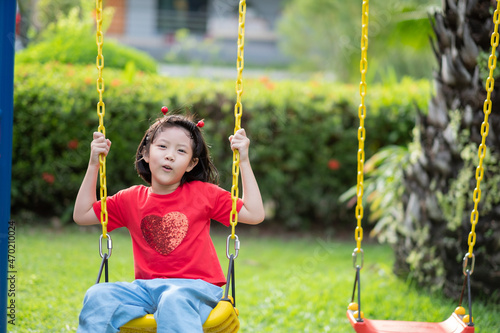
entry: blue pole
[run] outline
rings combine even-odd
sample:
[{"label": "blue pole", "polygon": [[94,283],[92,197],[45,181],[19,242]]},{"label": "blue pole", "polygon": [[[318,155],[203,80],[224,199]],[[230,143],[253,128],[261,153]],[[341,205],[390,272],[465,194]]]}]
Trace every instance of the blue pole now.
[{"label": "blue pole", "polygon": [[[7,321],[15,325],[16,311],[15,297],[16,289],[16,274],[15,251],[15,231],[10,223],[10,212],[12,157],[13,119],[13,95],[15,39],[16,0],[2,0],[0,6],[0,122],[0,244],[0,332],[7,332]],[[7,305],[7,297],[9,293],[10,303]],[[8,268],[7,263],[13,264]]]}]

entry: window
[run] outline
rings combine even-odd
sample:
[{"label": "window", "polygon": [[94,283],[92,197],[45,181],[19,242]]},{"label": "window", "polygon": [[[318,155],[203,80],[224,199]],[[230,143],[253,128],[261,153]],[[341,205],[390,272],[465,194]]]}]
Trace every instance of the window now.
[{"label": "window", "polygon": [[158,0],[158,29],[160,33],[172,33],[179,29],[188,29],[193,33],[206,33],[207,17],[207,7],[208,0]]}]

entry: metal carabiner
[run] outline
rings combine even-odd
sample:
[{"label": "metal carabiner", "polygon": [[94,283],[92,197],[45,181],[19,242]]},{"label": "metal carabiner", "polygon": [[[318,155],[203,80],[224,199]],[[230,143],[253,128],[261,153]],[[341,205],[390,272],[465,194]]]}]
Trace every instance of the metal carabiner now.
[{"label": "metal carabiner", "polygon": [[[239,251],[240,247],[240,244],[238,236],[235,233],[234,235],[234,245],[235,253],[233,257],[233,259],[236,259],[238,256]],[[226,255],[229,260],[230,258],[229,248],[230,240],[233,235],[232,234],[227,237],[226,248]]]},{"label": "metal carabiner", "polygon": [[[108,259],[111,255],[112,251],[112,242],[111,237],[107,234],[106,233],[107,242],[107,246],[108,252],[107,257]],[[102,259],[104,256],[103,252],[102,251],[102,242],[103,236],[101,233],[99,243],[99,252]]]},{"label": "metal carabiner", "polygon": [[353,259],[353,267],[356,268],[358,267],[357,263],[357,259],[358,253],[361,253],[361,262],[360,269],[363,268],[364,262],[364,254],[363,249],[361,249],[355,248],[352,255]]},{"label": "metal carabiner", "polygon": [[[466,253],[463,259],[463,272],[467,277],[467,269],[469,256],[470,254],[468,253],[470,252]],[[471,263],[471,267],[469,273],[471,276],[473,272],[475,264],[475,256],[472,252],[471,259],[472,257]]]}]

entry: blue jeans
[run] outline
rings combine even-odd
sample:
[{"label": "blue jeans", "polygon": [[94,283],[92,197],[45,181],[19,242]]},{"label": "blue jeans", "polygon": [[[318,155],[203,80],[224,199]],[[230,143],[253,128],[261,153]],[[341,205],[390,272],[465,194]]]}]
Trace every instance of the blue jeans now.
[{"label": "blue jeans", "polygon": [[202,326],[222,296],[222,288],[201,280],[179,279],[153,279],[151,280],[136,280],[132,282],[101,283],[93,286],[86,293],[79,319],[78,333],[113,333],[118,332],[120,327],[133,319],[141,317],[147,314],[153,314],[157,323],[157,333],[175,332],[180,333],[203,332]]}]

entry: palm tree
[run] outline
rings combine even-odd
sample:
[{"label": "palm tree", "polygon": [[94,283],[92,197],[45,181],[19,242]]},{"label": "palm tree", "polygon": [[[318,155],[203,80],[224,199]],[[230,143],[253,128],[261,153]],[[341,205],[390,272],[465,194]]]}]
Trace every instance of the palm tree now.
[{"label": "palm tree", "polygon": [[[473,206],[472,193],[476,183],[474,176],[477,163],[477,147],[481,140],[480,127],[483,120],[483,105],[486,95],[484,87],[485,77],[488,73],[487,60],[491,51],[490,38],[493,28],[492,15],[496,5],[495,0],[442,0],[442,11],[432,15],[431,22],[434,33],[431,43],[438,65],[434,72],[435,94],[430,101],[427,114],[420,112],[417,123],[414,145],[418,147],[418,156],[404,171],[405,194],[403,199],[404,217],[398,230],[399,236],[396,246],[396,271],[405,274],[411,272],[411,276],[422,284],[444,290],[449,296],[458,296],[462,281],[462,259],[468,250],[467,241],[470,228],[470,216]],[[499,297],[500,283],[500,199],[499,191],[500,181],[500,100],[495,99],[500,88],[499,81],[493,91],[493,106],[490,118],[490,130],[487,142],[488,152],[482,189],[479,221],[476,227],[477,241],[474,249],[476,264],[472,279],[474,289]]]}]

